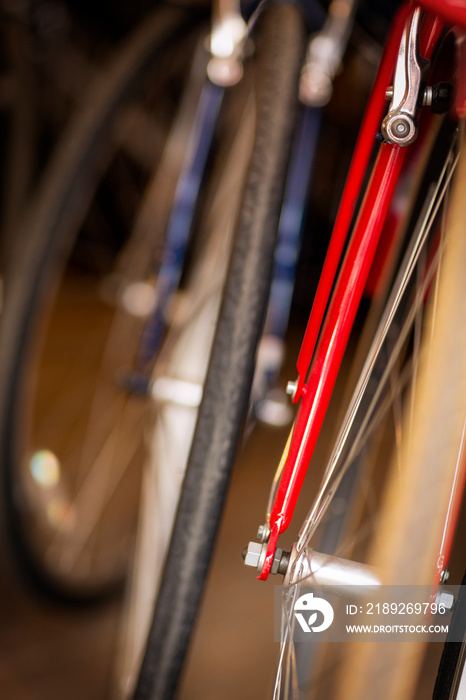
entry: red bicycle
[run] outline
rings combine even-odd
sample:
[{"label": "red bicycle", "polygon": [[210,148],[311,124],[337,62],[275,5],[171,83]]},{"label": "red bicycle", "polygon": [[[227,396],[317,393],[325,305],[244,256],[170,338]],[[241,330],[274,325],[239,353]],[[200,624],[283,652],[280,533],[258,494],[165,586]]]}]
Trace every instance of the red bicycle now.
[{"label": "red bicycle", "polygon": [[[257,566],[259,579],[266,580],[270,573],[286,573],[285,580],[289,585],[331,583],[342,586],[356,582],[417,585],[445,582],[466,474],[464,439],[466,411],[466,364],[465,285],[466,225],[462,201],[466,175],[464,149],[466,4],[430,2],[404,5],[395,18],[360,133],[298,361],[298,379],[287,387],[299,409],[273,488],[264,524],[259,529],[260,543],[249,543],[245,562]],[[292,552],[284,552],[276,544],[289,525],[319,435],[364,290],[371,292],[372,306],[362,338],[363,347],[356,385],[322,478],[322,484]],[[398,698],[425,697],[418,684],[424,652],[424,644],[356,644],[338,684],[340,698]],[[291,641],[292,609],[285,612],[283,646],[274,697],[295,697],[299,683],[295,650]],[[331,547],[339,558],[315,553],[325,523],[332,520],[332,503],[341,509],[343,499],[347,520]],[[361,487],[347,486],[356,473],[377,504],[361,505]],[[449,691],[440,697],[461,697],[461,672]],[[340,556],[365,562],[369,569],[340,560]],[[330,698],[328,686],[316,686]],[[359,193],[367,180],[363,198]]]}]

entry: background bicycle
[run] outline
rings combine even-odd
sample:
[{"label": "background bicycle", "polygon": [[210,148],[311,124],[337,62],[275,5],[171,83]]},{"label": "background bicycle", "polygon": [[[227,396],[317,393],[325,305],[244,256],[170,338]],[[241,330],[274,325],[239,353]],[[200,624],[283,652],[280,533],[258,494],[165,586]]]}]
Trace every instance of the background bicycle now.
[{"label": "background bicycle", "polygon": [[[165,48],[167,56],[163,55],[162,70],[157,66],[161,76],[158,82],[160,93],[165,93],[168,83],[175,96],[168,95],[166,103],[160,107],[160,123],[156,122],[154,127],[151,117],[146,115],[146,106],[155,98],[149,94],[154,88],[153,84],[143,92],[143,106],[129,108],[129,115],[119,108],[119,102],[128,90],[133,90],[133,83],[138,83],[150,58],[154,39],[158,33],[164,42],[167,28],[163,26],[163,22],[177,24],[177,21],[165,20],[163,15],[145,22],[140,32],[136,31],[121,52],[115,51],[115,60],[109,59],[109,70],[104,71],[101,80],[97,76],[94,93],[74,120],[76,128],[73,124],[73,115],[65,126],[65,135],[52,154],[41,188],[31,198],[29,218],[22,226],[23,235],[18,238],[13,222],[15,216],[11,214],[8,226],[12,233],[11,238],[6,240],[6,258],[5,296],[7,300],[5,320],[10,309],[11,289],[21,296],[25,281],[30,276],[25,272],[24,261],[29,259],[29,270],[34,277],[35,270],[42,274],[41,254],[48,260],[47,246],[44,250],[44,238],[39,231],[48,231],[45,238],[55,229],[54,235],[70,239],[71,233],[84,214],[87,203],[80,198],[83,190],[88,190],[87,200],[97,184],[96,176],[115,149],[115,142],[109,144],[104,138],[109,136],[108,129],[111,122],[116,132],[117,154],[109,170],[111,179],[116,168],[118,183],[112,188],[119,196],[112,196],[108,205],[94,207],[86,225],[87,234],[81,235],[73,259],[73,264],[65,278],[53,318],[52,332],[49,331],[38,381],[35,385],[38,398],[44,393],[49,395],[42,407],[39,400],[32,414],[40,429],[21,459],[25,469],[16,486],[8,477],[6,487],[9,492],[6,503],[6,508],[19,525],[19,530],[15,526],[9,531],[15,533],[14,549],[16,554],[23,552],[26,556],[23,560],[23,566],[41,587],[50,589],[56,594],[67,597],[96,597],[103,590],[121,581],[128,542],[124,540],[131,531],[131,507],[125,511],[130,520],[125,524],[118,515],[113,521],[118,529],[109,532],[107,526],[100,521],[96,528],[96,509],[89,504],[88,497],[96,498],[95,488],[86,488],[86,477],[82,475],[82,466],[84,461],[84,475],[90,461],[108,461],[107,476],[97,481],[97,491],[100,483],[114,479],[121,488],[128,506],[128,495],[131,482],[121,483],[122,471],[115,468],[115,456],[120,456],[120,445],[125,444],[125,438],[119,434],[124,439],[118,445],[110,443],[110,455],[104,443],[104,453],[100,452],[102,445],[92,446],[93,437],[84,449],[84,458],[78,454],[86,441],[85,430],[103,416],[101,398],[109,388],[97,388],[97,398],[93,398],[96,379],[91,369],[89,389],[85,388],[82,371],[83,366],[89,369],[94,361],[92,357],[98,348],[97,336],[102,331],[106,336],[109,321],[105,306],[115,293],[115,277],[107,278],[111,263],[121,245],[120,234],[123,241],[125,234],[121,227],[116,241],[103,216],[112,219],[115,215],[120,222],[121,214],[112,210],[120,207],[122,184],[134,204],[142,191],[142,186],[154,164],[164,142],[170,120],[169,115],[173,115],[176,103],[176,94],[185,78],[196,42],[193,38],[185,50],[185,60],[181,55],[175,64],[170,63],[177,48]],[[38,8],[36,17],[31,6],[24,16],[9,18],[17,31],[22,31],[28,40],[35,41],[35,20],[45,22],[48,31],[55,31],[55,53],[46,45],[47,51],[45,68],[37,57],[40,69],[48,69],[54,79],[56,66],[64,67],[65,79],[60,78],[66,92],[62,101],[61,94],[57,89],[58,112],[65,123],[69,86],[65,77],[76,73],[76,81],[86,82],[93,69],[88,66],[86,53],[68,43],[65,59],[60,61],[66,33],[59,34],[70,26],[68,38],[73,35],[75,19],[62,7],[48,7],[42,16]],[[16,435],[16,446],[23,450],[27,432],[20,433],[9,430],[16,411],[23,429],[26,414],[17,402],[19,395],[16,386],[11,394],[17,407],[11,411],[11,404],[5,411],[6,422],[4,436],[16,453],[10,438]],[[71,437],[65,449],[66,459],[77,460],[68,473],[79,487],[77,493],[89,492],[87,498],[72,500],[69,495],[69,487],[64,478],[66,464],[57,456],[63,453],[63,448],[57,442],[53,448],[52,443],[59,434],[66,441]],[[110,558],[102,556],[97,567],[87,558],[91,548],[84,552],[81,545],[87,545],[89,536],[93,537],[97,534],[96,543],[102,534],[110,545]],[[18,322],[25,332],[30,334],[27,342],[20,342],[21,353],[33,351],[34,308],[28,321],[21,313],[10,313],[10,322],[14,325]],[[122,374],[115,376],[118,370],[125,369],[125,358],[119,356],[115,364],[110,356],[109,375],[119,391],[137,377]],[[138,429],[137,435],[131,435],[132,445],[138,445],[144,434],[141,414],[144,410],[143,401],[136,395],[135,419],[129,425],[130,430]],[[117,336],[113,346],[119,351],[118,337],[129,337],[138,325],[137,319],[130,321]],[[135,141],[127,134],[135,134],[136,143],[141,135],[141,124],[152,139],[142,138],[143,145],[138,155],[131,151]],[[17,374],[27,401],[34,398],[33,385],[24,382],[23,368]],[[134,255],[123,256],[123,263],[144,265],[147,261],[138,246],[139,257],[134,264]],[[119,132],[129,145],[130,155],[121,154],[119,146]],[[43,286],[32,281],[32,299],[33,307]],[[105,191],[109,186],[106,179],[100,187],[98,200],[109,201]],[[137,474],[132,476],[135,504],[137,500]],[[11,336],[3,346],[6,353],[12,351]],[[110,417],[110,423],[116,419],[110,398]],[[70,307],[76,312],[70,326],[66,327],[66,322],[71,320]],[[80,347],[75,360],[69,357],[75,347]],[[22,196],[26,199],[25,192],[33,188],[32,184],[23,187]],[[155,145],[153,153],[147,154],[147,143]],[[89,354],[83,343],[83,335],[89,342]],[[79,325],[86,317],[88,325],[84,330]],[[22,493],[19,501],[11,497],[12,493]],[[111,554],[112,542],[116,545],[116,557]],[[87,525],[80,529],[87,515],[91,515]],[[71,388],[72,384],[78,388],[81,398]],[[178,80],[179,86],[173,91],[173,80]],[[58,383],[54,385],[53,375],[57,371]],[[89,460],[89,445],[95,456]],[[80,533],[76,539],[76,526],[79,522]],[[178,179],[176,172],[173,176],[174,188]],[[133,447],[129,446],[129,456],[133,458]],[[198,89],[205,79],[203,75],[198,82]],[[3,328],[12,327],[6,319]],[[82,408],[90,402],[91,411]],[[131,121],[136,122],[136,127],[131,131]],[[41,173],[38,172],[37,181],[42,182]],[[175,123],[175,127],[182,119],[182,113]],[[215,176],[215,162],[210,166]],[[126,216],[131,219],[131,205]],[[99,511],[99,496],[97,492],[97,511]],[[209,200],[212,196],[207,192],[204,196]],[[123,122],[121,130],[118,126],[117,121]],[[111,485],[110,492],[111,497],[115,489]],[[149,290],[146,285],[146,304]],[[195,94],[191,99],[195,102],[198,98]],[[175,147],[180,148],[180,143],[175,141]],[[53,94],[55,89],[53,84],[50,89]],[[233,121],[238,121],[237,116],[233,115]],[[35,142],[31,146],[32,151],[36,147]],[[50,268],[53,272],[56,260]],[[99,284],[103,277],[105,285]],[[141,236],[144,243],[144,229]],[[13,478],[21,474],[21,469]],[[233,100],[239,96],[237,91]],[[111,520],[112,506],[109,510]],[[43,243],[36,244],[42,238]],[[63,392],[63,383],[67,387]],[[49,410],[55,404],[54,411]],[[173,168],[173,161],[168,164]],[[89,313],[92,304],[93,312]],[[8,536],[5,542],[8,546]]]}]

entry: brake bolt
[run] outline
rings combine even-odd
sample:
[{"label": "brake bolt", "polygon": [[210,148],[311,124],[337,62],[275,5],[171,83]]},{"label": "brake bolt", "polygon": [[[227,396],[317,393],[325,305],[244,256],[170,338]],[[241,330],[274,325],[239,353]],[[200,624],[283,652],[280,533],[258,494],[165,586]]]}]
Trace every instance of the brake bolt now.
[{"label": "brake bolt", "polygon": [[393,131],[400,137],[402,137],[406,135],[409,131],[409,127],[405,120],[401,118],[395,120],[392,125]]},{"label": "brake bolt", "polygon": [[267,541],[270,535],[270,529],[268,525],[260,525],[257,532],[257,537],[260,542],[263,543]]}]

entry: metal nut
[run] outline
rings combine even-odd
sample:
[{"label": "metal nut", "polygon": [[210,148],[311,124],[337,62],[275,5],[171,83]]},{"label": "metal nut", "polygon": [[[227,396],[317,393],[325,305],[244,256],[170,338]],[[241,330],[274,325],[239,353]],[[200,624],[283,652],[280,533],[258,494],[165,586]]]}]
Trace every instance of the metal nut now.
[{"label": "metal nut", "polygon": [[455,602],[455,598],[452,592],[446,591],[439,591],[436,597],[437,611],[440,606],[445,607],[445,614],[447,614],[451,611],[453,607]]},{"label": "metal nut", "polygon": [[245,565],[257,568],[261,557],[262,545],[256,542],[250,542],[245,553],[244,561]]},{"label": "metal nut", "polygon": [[295,398],[298,386],[298,382],[297,380],[295,381],[290,381],[287,383],[286,390],[286,394],[290,396],[293,400]]}]

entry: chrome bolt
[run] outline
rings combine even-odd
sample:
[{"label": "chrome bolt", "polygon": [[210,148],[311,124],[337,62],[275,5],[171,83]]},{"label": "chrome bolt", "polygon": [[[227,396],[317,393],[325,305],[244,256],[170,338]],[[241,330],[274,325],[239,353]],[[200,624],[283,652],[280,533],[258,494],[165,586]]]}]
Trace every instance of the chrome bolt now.
[{"label": "chrome bolt", "polygon": [[452,611],[455,601],[454,594],[447,591],[439,591],[436,597],[437,611],[440,606],[445,607],[445,613],[443,614],[447,614]]},{"label": "chrome bolt", "polygon": [[293,400],[295,398],[298,386],[298,380],[294,380],[296,381],[290,381],[287,383],[286,390],[286,394],[290,396]]},{"label": "chrome bolt", "polygon": [[433,90],[432,86],[427,86],[424,91],[423,100],[423,105],[427,106],[431,106],[432,105],[433,97]]},{"label": "chrome bolt", "polygon": [[270,535],[270,530],[269,526],[265,524],[266,525],[260,525],[257,532],[257,537],[261,543],[263,543],[268,540],[268,539]]},{"label": "chrome bolt", "polygon": [[405,120],[400,118],[395,120],[394,121],[392,125],[393,130],[398,136],[402,137],[406,135],[409,131],[409,127]]},{"label": "chrome bolt", "polygon": [[250,566],[256,568],[258,567],[261,556],[262,548],[262,544],[255,542],[250,542],[245,550],[243,550],[243,556],[244,562],[246,566]]},{"label": "chrome bolt", "polygon": [[417,127],[414,119],[407,115],[387,115],[382,122],[381,129],[382,135],[386,142],[391,143],[395,143],[401,146],[406,146],[413,142],[417,135]]},{"label": "chrome bolt", "polygon": [[449,572],[446,568],[445,570],[443,570],[440,576],[440,582],[441,584],[445,584],[448,581],[449,577]]}]

